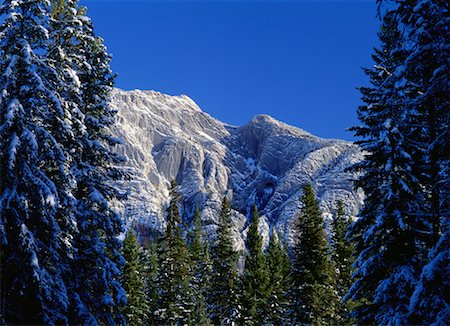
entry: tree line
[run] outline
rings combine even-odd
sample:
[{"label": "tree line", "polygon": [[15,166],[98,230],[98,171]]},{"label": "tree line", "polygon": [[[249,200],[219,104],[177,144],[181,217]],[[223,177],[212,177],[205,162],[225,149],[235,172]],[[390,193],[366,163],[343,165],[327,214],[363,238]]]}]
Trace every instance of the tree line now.
[{"label": "tree line", "polygon": [[338,202],[335,214],[329,223],[331,237],[325,231],[325,223],[311,184],[304,186],[302,199],[302,208],[295,220],[294,242],[290,248],[273,229],[266,249],[263,244],[263,239],[259,230],[259,214],[255,205],[252,210],[243,254],[236,251],[233,238],[230,203],[225,196],[222,203],[216,238],[210,242],[204,234],[199,207],[195,207],[191,228],[186,225],[187,216],[181,218],[179,204],[180,196],[173,181],[166,213],[167,226],[164,235],[143,247],[139,245],[134,232],[129,230],[124,241],[123,254],[127,262],[122,281],[129,301],[123,311],[129,325],[277,325],[300,324],[322,325],[326,324],[349,325],[353,322],[348,312],[355,303],[345,303],[341,301],[351,283],[353,245],[346,237],[346,230],[351,221],[345,213],[343,202]]},{"label": "tree line", "polygon": [[108,106],[115,77],[110,68],[111,58],[78,0],[4,0],[1,5],[0,44],[0,324],[102,324],[109,325],[130,323],[197,324],[243,323],[248,324],[364,324],[397,325],[402,324],[450,325],[450,259],[449,176],[450,60],[450,20],[448,0],[379,0],[380,45],[373,54],[374,66],[365,70],[372,85],[360,88],[364,104],[356,111],[362,125],[352,128],[366,157],[352,169],[360,174],[356,183],[367,195],[358,219],[348,228],[349,240],[345,235],[348,223],[340,203],[327,233],[311,186],[305,186],[301,200],[303,206],[294,224],[294,238],[289,247],[273,232],[267,249],[263,250],[256,208],[251,214],[244,257],[234,251],[231,227],[230,203],[223,201],[216,238],[209,244],[201,232],[200,211],[196,210],[192,230],[185,227],[177,205],[179,197],[174,186],[167,212],[167,228],[163,237],[149,248],[140,249],[130,233],[123,242],[118,238],[124,230],[120,215],[109,204],[126,196],[111,184],[129,177],[119,166],[124,159],[110,150],[121,143],[109,134],[109,129],[114,123],[115,111]]}]

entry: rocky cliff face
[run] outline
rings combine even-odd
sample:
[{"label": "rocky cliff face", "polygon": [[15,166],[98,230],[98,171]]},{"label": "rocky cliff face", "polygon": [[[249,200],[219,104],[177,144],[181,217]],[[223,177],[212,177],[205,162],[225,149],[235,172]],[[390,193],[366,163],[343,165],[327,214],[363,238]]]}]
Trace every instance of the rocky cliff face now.
[{"label": "rocky cliff face", "polygon": [[353,189],[351,180],[354,176],[344,170],[353,163],[363,159],[359,148],[351,143],[339,140],[321,139],[307,132],[280,122],[266,115],[255,116],[249,123],[240,127],[231,126],[218,121],[203,111],[187,96],[170,96],[150,91],[126,91],[116,90],[112,97],[112,106],[118,110],[118,120],[113,132],[124,140],[125,145],[116,149],[128,158],[127,165],[134,175],[133,181],[122,184],[129,190],[129,200],[123,207],[128,224],[138,224],[141,230],[162,230],[165,224],[164,213],[170,180],[174,178],[180,186],[183,197],[183,209],[190,218],[196,204],[202,208],[202,219],[208,233],[213,237],[223,196],[228,196],[232,201],[235,240],[238,248],[242,248],[247,228],[246,216],[251,206],[256,203],[262,215],[261,231],[266,239],[271,227],[289,238],[293,219],[298,211],[302,185],[309,182],[314,186],[326,217],[332,212],[338,199],[343,200],[348,206],[348,214],[355,214],[362,204],[363,194]]}]

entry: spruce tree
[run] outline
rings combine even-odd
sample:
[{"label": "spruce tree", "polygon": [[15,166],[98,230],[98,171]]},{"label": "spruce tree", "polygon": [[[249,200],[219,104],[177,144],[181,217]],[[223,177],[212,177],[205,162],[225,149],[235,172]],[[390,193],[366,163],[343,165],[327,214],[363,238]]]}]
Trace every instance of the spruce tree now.
[{"label": "spruce tree", "polygon": [[1,282],[0,320],[6,323],[29,324],[42,324],[67,323],[69,300],[65,278],[71,253],[71,238],[74,228],[73,213],[74,201],[72,193],[75,182],[70,172],[70,160],[63,146],[72,133],[70,115],[61,104],[61,96],[55,86],[56,74],[46,59],[49,47],[48,24],[50,9],[48,1],[5,0],[0,8],[0,13],[4,18],[0,27],[0,221]]},{"label": "spruce tree", "polygon": [[420,180],[414,175],[415,163],[413,159],[415,148],[408,140],[410,129],[409,124],[414,118],[406,113],[405,106],[410,95],[403,80],[399,80],[397,74],[408,53],[402,47],[403,42],[394,13],[389,13],[383,17],[383,23],[379,36],[382,47],[373,54],[374,68],[365,70],[372,83],[372,87],[360,88],[365,104],[358,109],[358,115],[363,126],[353,128],[356,135],[363,139],[357,142],[366,151],[365,160],[356,166],[357,170],[363,172],[356,184],[364,190],[366,197],[363,209],[359,214],[359,219],[350,227],[350,234],[355,243],[358,258],[355,263],[356,270],[353,276],[356,280],[346,297],[355,300],[364,300],[365,303],[360,305],[355,309],[354,314],[360,324],[368,323],[389,324],[405,323],[408,312],[409,300],[417,280],[423,254],[416,231],[424,226],[414,213],[419,211],[420,200],[414,194],[420,194]]},{"label": "spruce tree", "polygon": [[203,230],[201,220],[201,214],[197,205],[195,208],[193,220],[193,226],[189,234],[189,250],[192,268],[191,287],[193,291],[193,306],[191,320],[192,325],[208,325],[210,322],[208,317],[206,297],[208,293],[211,269],[209,259],[209,255],[207,242],[204,238]]},{"label": "spruce tree", "polygon": [[175,181],[172,180],[170,191],[170,201],[167,210],[167,226],[160,255],[159,272],[157,282],[160,288],[158,308],[156,313],[159,319],[159,324],[170,325],[184,324],[188,323],[191,317],[192,305],[192,295],[190,287],[190,283],[191,269],[188,250],[181,233],[182,231],[180,226],[181,222],[179,206],[180,195],[177,191]]},{"label": "spruce tree", "polygon": [[228,324],[232,324],[241,319],[241,313],[239,305],[238,284],[239,281],[237,267],[237,253],[234,249],[231,231],[231,212],[230,205],[226,197],[224,197],[219,218],[219,223],[217,233],[217,238],[212,249],[212,270],[210,295],[208,299],[209,305],[210,317],[214,325]]},{"label": "spruce tree", "polygon": [[132,231],[128,231],[123,243],[123,256],[126,262],[122,277],[122,284],[127,296],[127,304],[123,311],[125,317],[128,325],[143,325],[148,320],[149,308],[147,299],[144,290],[143,267],[141,264],[141,250],[135,236]]},{"label": "spruce tree", "polygon": [[259,214],[256,206],[254,206],[252,212],[252,220],[247,234],[246,243],[247,252],[245,256],[245,261],[242,284],[243,288],[242,303],[242,313],[246,324],[253,324],[258,325],[262,323],[265,318],[264,314],[267,310],[267,304],[269,288],[269,280],[266,269],[266,261],[262,246],[262,237],[259,232],[258,228],[259,224]]},{"label": "spruce tree", "polygon": [[271,325],[281,325],[287,323],[287,309],[289,305],[288,292],[290,284],[290,272],[291,268],[290,259],[286,250],[286,246],[282,245],[279,237],[276,231],[272,231],[269,245],[266,252],[267,266],[267,272],[269,276],[269,298],[266,306],[266,310],[264,314],[265,318],[264,323]]},{"label": "spruce tree", "polygon": [[74,255],[71,278],[74,283],[70,286],[73,290],[71,317],[72,323],[102,323],[111,324],[124,322],[119,308],[125,304],[125,294],[119,282],[121,270],[125,262],[121,254],[121,243],[117,237],[123,230],[121,218],[109,203],[125,198],[112,182],[124,179],[124,173],[117,167],[122,161],[120,156],[112,152],[110,148],[120,143],[109,133],[109,128],[113,125],[116,112],[109,107],[110,95],[113,89],[115,75],[111,72],[110,65],[111,58],[108,54],[101,38],[95,35],[92,23],[86,15],[86,8],[79,7],[76,0],[53,2],[52,34],[53,44],[49,59],[60,73],[62,82],[64,105],[70,108],[76,123],[79,119],[83,119],[84,127],[77,127],[75,132],[76,144],[71,148],[72,156],[71,172],[75,177],[77,186],[74,192],[77,201],[76,216],[78,232],[74,238],[74,246],[77,250]]},{"label": "spruce tree", "polygon": [[423,268],[419,282],[411,298],[409,310],[410,310],[409,322],[412,324],[425,325],[446,325],[450,324],[450,302],[449,298],[450,288],[450,281],[449,277],[450,273],[450,222],[448,218],[442,229],[442,234],[438,242],[428,255],[429,261]]},{"label": "spruce tree", "polygon": [[449,6],[446,1],[432,0],[423,1],[414,0],[410,1],[393,1],[395,4],[393,13],[398,19],[397,24],[401,26],[403,42],[401,46],[407,53],[405,60],[398,68],[396,78],[403,81],[410,95],[405,103],[405,113],[409,118],[409,126],[408,141],[415,150],[413,156],[415,165],[413,172],[422,187],[413,193],[419,207],[413,210],[415,218],[421,220],[417,224],[419,244],[425,243],[428,253],[419,257],[423,261],[420,277],[410,301],[408,321],[413,323],[450,324],[450,317],[448,301],[448,277],[442,277],[448,269],[449,261],[448,221],[450,212],[450,179],[449,175],[450,159],[450,135],[449,131],[450,107],[450,85],[448,72],[450,68],[450,29]]},{"label": "spruce tree", "polygon": [[329,248],[324,228],[324,222],[320,208],[314,192],[312,186],[307,184],[303,189],[303,194],[301,200],[303,206],[301,212],[298,216],[296,225],[295,242],[293,250],[292,279],[292,285],[290,293],[292,302],[291,309],[291,323],[298,324],[323,325],[332,323],[335,319],[336,309],[338,299],[336,293],[334,280],[335,276],[332,263],[328,254]]},{"label": "spruce tree", "polygon": [[145,324],[153,325],[157,325],[157,317],[155,313],[158,309],[159,291],[159,287],[157,283],[157,276],[159,271],[158,260],[158,246],[156,242],[151,242],[148,248],[144,248],[141,251],[141,257],[140,257],[142,269],[142,277],[144,284],[143,289],[148,305],[147,319]]},{"label": "spruce tree", "polygon": [[[350,240],[347,237],[347,230],[352,222],[351,218],[346,216],[345,207],[342,201],[338,201],[336,211],[331,222],[331,237],[332,259],[336,269],[336,287],[339,299],[340,301],[346,295],[352,284],[352,276],[353,270],[352,265],[354,261],[353,255],[354,253],[354,247]],[[340,302],[338,309],[339,318],[338,320],[338,324],[343,325],[351,325],[353,322],[349,315],[352,304],[349,302]]]}]

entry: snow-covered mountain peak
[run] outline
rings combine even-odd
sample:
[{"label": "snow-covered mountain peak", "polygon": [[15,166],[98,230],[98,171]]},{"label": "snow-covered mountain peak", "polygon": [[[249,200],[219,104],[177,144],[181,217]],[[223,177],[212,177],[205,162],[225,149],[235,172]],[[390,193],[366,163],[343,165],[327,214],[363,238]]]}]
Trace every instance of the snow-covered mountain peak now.
[{"label": "snow-covered mountain peak", "polygon": [[353,175],[344,170],[350,165],[362,159],[362,153],[356,145],[343,141],[322,139],[298,128],[290,126],[267,115],[257,115],[248,123],[240,127],[229,126],[205,113],[187,96],[170,96],[158,92],[135,90],[131,91],[115,90],[112,96],[112,105],[118,112],[118,120],[113,132],[124,139],[126,145],[117,149],[127,157],[129,169],[134,172],[134,179],[126,184],[130,193],[129,199],[124,208],[129,223],[138,223],[141,230],[162,230],[165,224],[164,209],[167,200],[169,183],[172,178],[176,180],[184,197],[182,207],[189,221],[196,203],[203,209],[202,218],[209,234],[214,235],[222,198],[225,194],[232,199],[234,228],[237,248],[242,247],[246,231],[246,216],[253,203],[257,204],[262,215],[262,228],[267,238],[271,226],[289,237],[292,221],[299,207],[302,184],[311,183],[314,187],[326,215],[333,210],[338,199],[344,200],[349,213],[355,214],[362,203],[362,194],[353,190],[352,181]]}]

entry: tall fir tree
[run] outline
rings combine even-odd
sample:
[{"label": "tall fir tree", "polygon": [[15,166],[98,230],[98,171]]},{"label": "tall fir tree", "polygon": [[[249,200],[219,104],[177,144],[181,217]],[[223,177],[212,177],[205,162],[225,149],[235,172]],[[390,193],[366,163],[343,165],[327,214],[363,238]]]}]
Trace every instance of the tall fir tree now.
[{"label": "tall fir tree", "polygon": [[73,213],[74,201],[72,193],[75,182],[70,172],[70,160],[63,146],[72,133],[72,123],[70,114],[62,104],[61,96],[55,86],[58,77],[46,59],[49,47],[48,22],[51,8],[49,1],[4,0],[0,8],[0,13],[4,18],[0,27],[0,225],[0,274],[1,280],[0,321],[7,323],[32,324],[68,323],[67,312],[70,305],[65,278],[71,253],[70,241],[74,226]]},{"label": "tall fir tree", "polygon": [[295,244],[293,249],[292,280],[292,284],[290,293],[292,302],[291,307],[291,312],[292,323],[297,324],[323,325],[335,322],[336,308],[338,300],[335,288],[335,284],[334,280],[335,276],[334,268],[329,256],[329,247],[325,232],[325,226],[321,211],[313,189],[311,185],[308,184],[303,187],[303,194],[301,200],[303,206],[296,222]]},{"label": "tall fir tree", "polygon": [[158,244],[155,242],[151,242],[147,248],[143,248],[140,259],[142,267],[142,276],[144,284],[143,289],[146,299],[148,303],[148,308],[147,319],[145,324],[153,325],[157,325],[158,321],[155,313],[158,309],[159,293],[159,287],[157,283],[157,278],[159,270],[158,261]]},{"label": "tall fir tree", "polygon": [[267,266],[267,272],[269,276],[269,296],[264,315],[265,317],[264,324],[274,325],[276,326],[285,324],[288,322],[287,313],[289,305],[288,292],[290,284],[290,275],[291,265],[286,246],[282,244],[277,232],[273,230],[271,236],[268,248],[266,252]]},{"label": "tall fir tree", "polygon": [[228,199],[224,197],[221,208],[217,233],[217,238],[212,249],[212,270],[210,294],[208,299],[209,305],[210,317],[214,325],[231,325],[241,319],[241,310],[239,304],[239,299],[238,288],[239,280],[237,268],[237,252],[234,250],[231,229],[231,209]]},{"label": "tall fir tree", "polygon": [[78,6],[78,0],[54,1],[52,25],[53,46],[49,58],[61,75],[64,103],[71,111],[76,123],[78,119],[83,119],[84,127],[77,127],[75,134],[77,142],[71,149],[73,153],[71,171],[78,183],[74,194],[77,200],[76,216],[78,231],[74,239],[76,250],[72,266],[73,289],[71,319],[74,323],[104,323],[108,324],[123,323],[123,318],[119,308],[125,304],[125,293],[119,282],[121,270],[125,262],[121,254],[121,243],[117,236],[123,231],[121,218],[109,203],[114,200],[120,200],[125,197],[112,183],[124,178],[124,173],[117,167],[122,161],[120,156],[112,152],[110,148],[120,143],[108,131],[114,122],[116,112],[109,107],[110,95],[113,89],[115,75],[111,72],[110,65],[111,57],[108,55],[102,39],[95,35],[92,23],[86,15],[86,8]]},{"label": "tall fir tree", "polygon": [[206,297],[208,293],[210,280],[211,267],[209,259],[209,252],[207,241],[205,238],[201,221],[201,213],[197,205],[194,212],[193,225],[189,235],[189,250],[192,268],[191,287],[193,291],[193,305],[191,321],[192,325],[209,325],[210,323],[208,315]]},{"label": "tall fir tree", "polygon": [[259,232],[259,215],[256,205],[252,210],[252,218],[245,243],[247,251],[245,257],[245,261],[242,284],[243,288],[242,301],[242,313],[244,318],[245,324],[254,325],[261,325],[265,317],[266,307],[268,298],[269,286],[269,280],[266,268],[266,261],[263,249],[262,237]]},{"label": "tall fir tree", "polygon": [[364,191],[366,195],[365,203],[357,221],[350,228],[351,237],[355,242],[358,258],[355,263],[356,269],[354,276],[356,280],[346,297],[355,300],[364,300],[364,304],[359,305],[353,312],[359,324],[374,323],[390,325],[391,324],[405,323],[408,313],[409,299],[416,284],[421,263],[421,258],[424,254],[417,231],[424,228],[426,224],[414,213],[420,211],[420,199],[414,194],[420,194],[420,180],[414,173],[416,166],[413,157],[417,155],[415,147],[408,139],[410,131],[409,124],[415,120],[417,116],[407,114],[406,106],[411,95],[403,78],[397,76],[408,53],[403,47],[403,39],[397,23],[395,13],[391,12],[383,16],[383,23],[379,36],[382,47],[373,54],[374,68],[365,70],[371,81],[372,87],[360,88],[365,104],[358,109],[358,116],[364,126],[352,128],[357,136],[363,138],[358,142],[366,152],[365,160],[356,165],[356,169],[363,172],[357,183]]},{"label": "tall fir tree", "polygon": [[167,210],[167,226],[165,235],[163,241],[162,250],[160,256],[160,264],[159,274],[157,280],[160,288],[159,299],[157,314],[160,324],[167,325],[171,325],[188,324],[191,318],[192,304],[192,295],[190,285],[191,268],[188,250],[185,242],[182,236],[180,212],[179,206],[180,195],[177,191],[175,181],[171,180],[170,201]]},{"label": "tall fir tree", "polygon": [[[347,236],[348,229],[352,222],[352,219],[346,215],[344,203],[342,201],[338,201],[336,211],[333,216],[331,223],[331,237],[332,259],[336,269],[336,287],[339,299],[340,301],[346,295],[352,284],[352,278],[354,257],[354,246]],[[340,325],[351,325],[355,322],[350,317],[350,311],[353,305],[350,301],[345,302],[341,301],[338,305],[338,315],[337,323]]]},{"label": "tall fir tree", "polygon": [[390,4],[394,4],[392,13],[397,17],[397,24],[401,26],[403,42],[399,47],[408,53],[403,63],[398,66],[395,77],[403,82],[409,93],[408,99],[405,103],[405,113],[409,118],[409,131],[407,140],[415,150],[413,154],[415,165],[413,172],[419,181],[421,187],[414,195],[419,206],[413,213],[420,221],[418,230],[428,251],[428,255],[423,258],[423,268],[409,305],[409,322],[429,324],[450,324],[450,316],[447,292],[449,287],[448,278],[442,277],[450,264],[449,255],[449,233],[448,222],[450,211],[450,179],[449,175],[450,159],[449,131],[450,107],[449,56],[450,58],[450,5],[445,1],[433,0],[413,1],[389,1]]},{"label": "tall fir tree", "polygon": [[429,261],[423,268],[418,285],[416,287],[410,301],[410,311],[409,322],[412,324],[427,325],[437,325],[442,326],[450,324],[450,300],[449,296],[450,290],[450,281],[449,277],[450,273],[450,222],[448,218],[446,222],[442,227],[442,234],[438,242],[428,255]]},{"label": "tall fir tree", "polygon": [[133,325],[137,326],[145,324],[148,320],[149,308],[148,302],[144,290],[145,286],[141,256],[141,249],[133,232],[134,231],[128,231],[123,242],[123,256],[126,262],[126,263],[122,276],[122,281],[123,287],[127,295],[127,304],[123,311],[125,317],[128,325]]}]

